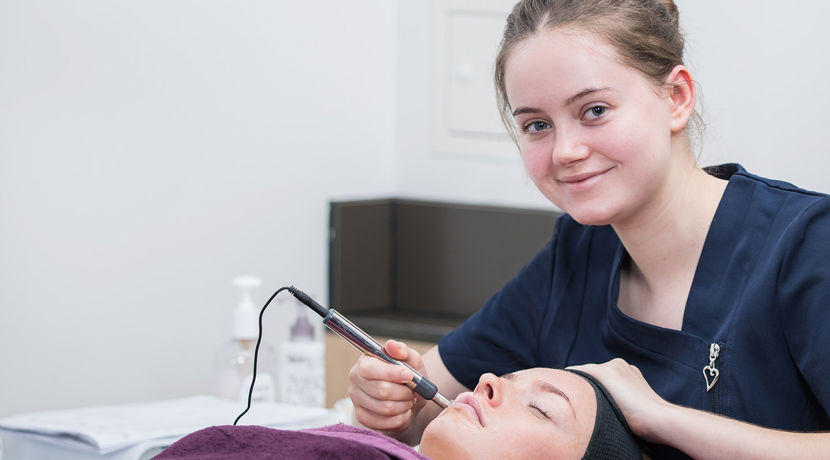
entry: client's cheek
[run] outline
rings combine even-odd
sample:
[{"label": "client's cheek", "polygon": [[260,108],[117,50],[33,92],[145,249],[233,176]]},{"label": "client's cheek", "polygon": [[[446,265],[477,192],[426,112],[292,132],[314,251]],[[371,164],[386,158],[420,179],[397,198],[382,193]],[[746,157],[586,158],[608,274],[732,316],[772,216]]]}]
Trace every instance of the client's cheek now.
[{"label": "client's cheek", "polygon": [[[566,458],[580,458],[570,456],[570,447],[564,447],[564,442],[555,439],[547,428],[534,427],[523,422],[502,427],[498,432],[490,432],[487,439],[483,439],[476,447],[479,454],[478,458],[512,458],[524,460]],[[563,450],[568,452],[568,456],[562,457],[558,456]]]},{"label": "client's cheek", "polygon": [[532,439],[526,439],[522,444],[528,446],[536,447],[525,453],[522,458],[555,459],[579,459],[583,457],[587,447],[587,443],[583,444],[576,434],[557,430],[551,430],[547,429],[536,433],[536,436]]}]

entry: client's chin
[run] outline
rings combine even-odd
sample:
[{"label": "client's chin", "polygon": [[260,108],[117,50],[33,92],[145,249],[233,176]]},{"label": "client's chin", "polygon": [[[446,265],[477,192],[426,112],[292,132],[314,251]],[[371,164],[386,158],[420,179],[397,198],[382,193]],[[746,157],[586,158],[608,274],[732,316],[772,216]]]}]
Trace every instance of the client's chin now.
[{"label": "client's chin", "polygon": [[459,414],[454,414],[446,408],[442,413],[427,426],[423,434],[420,446],[420,453],[434,460],[472,459],[470,452],[466,451],[459,441],[461,438],[458,434],[460,420],[455,420]]}]

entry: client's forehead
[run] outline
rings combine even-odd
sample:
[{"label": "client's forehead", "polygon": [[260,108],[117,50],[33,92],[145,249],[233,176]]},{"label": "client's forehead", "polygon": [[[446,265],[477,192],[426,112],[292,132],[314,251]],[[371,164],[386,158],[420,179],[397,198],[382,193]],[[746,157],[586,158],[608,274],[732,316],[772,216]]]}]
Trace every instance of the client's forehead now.
[{"label": "client's forehead", "polygon": [[546,380],[552,383],[558,382],[562,382],[575,385],[585,385],[590,386],[587,381],[574,373],[558,369],[540,367],[536,368],[525,369],[505,374],[500,377],[514,381],[526,381],[536,379]]}]

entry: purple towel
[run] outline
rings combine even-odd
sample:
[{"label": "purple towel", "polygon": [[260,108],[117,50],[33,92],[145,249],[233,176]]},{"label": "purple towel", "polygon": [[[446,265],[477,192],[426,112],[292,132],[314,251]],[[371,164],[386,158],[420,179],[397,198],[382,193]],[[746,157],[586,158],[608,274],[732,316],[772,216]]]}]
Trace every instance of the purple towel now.
[{"label": "purple towel", "polygon": [[423,460],[427,459],[408,446],[389,437],[367,429],[340,424],[298,431],[273,429],[259,426],[218,426],[203,429],[187,435],[153,458],[153,460],[212,459],[295,459],[299,460],[324,458],[365,460],[378,459]]}]

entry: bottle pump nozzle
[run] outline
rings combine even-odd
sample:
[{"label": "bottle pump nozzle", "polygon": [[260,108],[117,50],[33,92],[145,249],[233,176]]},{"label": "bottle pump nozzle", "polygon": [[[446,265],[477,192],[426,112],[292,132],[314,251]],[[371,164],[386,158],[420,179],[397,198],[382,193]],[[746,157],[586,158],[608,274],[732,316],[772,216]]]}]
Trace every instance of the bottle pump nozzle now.
[{"label": "bottle pump nozzle", "polygon": [[232,284],[241,289],[241,298],[233,312],[232,335],[234,339],[242,339],[255,340],[258,335],[258,315],[257,310],[252,300],[251,291],[262,284],[262,280],[254,276],[238,276],[232,280]]}]

